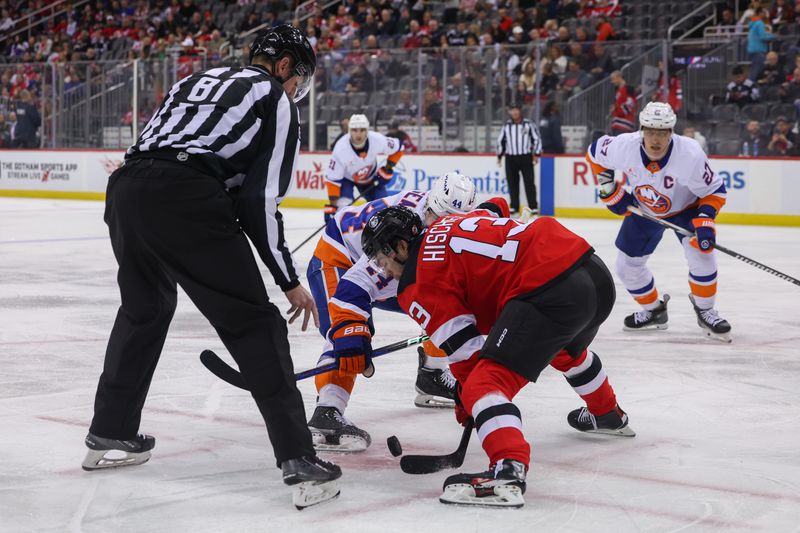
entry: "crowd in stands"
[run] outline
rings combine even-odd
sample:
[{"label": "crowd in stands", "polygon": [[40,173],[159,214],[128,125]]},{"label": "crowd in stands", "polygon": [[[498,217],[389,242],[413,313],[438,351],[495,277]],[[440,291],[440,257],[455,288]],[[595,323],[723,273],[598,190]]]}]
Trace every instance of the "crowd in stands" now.
[{"label": "crowd in stands", "polygon": [[[451,0],[440,2],[393,0],[345,0],[326,9],[315,3],[309,16],[299,24],[317,50],[320,65],[316,85],[322,104],[369,93],[365,106],[375,104],[371,95],[380,87],[392,86],[387,101],[378,102],[374,116],[401,126],[422,117],[425,123],[444,127],[443,103],[451,109],[464,97],[469,105],[520,103],[529,111],[537,104],[543,112],[540,126],[548,129],[554,151],[564,147],[553,132],[565,99],[608,77],[623,97],[609,112],[617,125],[635,121],[638,80],[624,80],[617,71],[623,63],[615,47],[630,34],[621,22],[634,4],[623,0]],[[0,0],[0,53],[5,59],[0,68],[0,147],[37,145],[28,132],[43,121],[42,64],[64,65],[64,90],[82,85],[93,72],[88,65],[105,60],[180,58],[179,77],[215,64],[238,49],[240,34],[279,23],[292,22],[298,2],[271,0],[94,0],[78,6],[41,0]],[[720,2],[719,23],[725,27],[748,28],[747,65],[734,71],[727,92],[712,103],[735,108],[725,120],[708,119],[708,124],[686,123],[691,136],[702,137],[712,153],[800,155],[800,143],[795,142],[800,105],[800,47],[795,37],[787,47],[787,37],[798,35],[800,3],[789,0],[755,1],[735,20],[731,3]],[[667,101],[683,116],[682,72],[671,64],[666,81],[660,64],[661,76],[651,98]],[[424,77],[422,94],[417,98],[416,73],[408,67],[418,48],[435,60]],[[442,72],[438,59],[460,57],[461,49],[471,51],[460,66],[454,61]],[[492,50],[490,70],[481,62]],[[130,112],[120,118],[120,124],[131,124]],[[402,79],[413,79],[413,88]],[[37,21],[27,30],[28,20]]]}]

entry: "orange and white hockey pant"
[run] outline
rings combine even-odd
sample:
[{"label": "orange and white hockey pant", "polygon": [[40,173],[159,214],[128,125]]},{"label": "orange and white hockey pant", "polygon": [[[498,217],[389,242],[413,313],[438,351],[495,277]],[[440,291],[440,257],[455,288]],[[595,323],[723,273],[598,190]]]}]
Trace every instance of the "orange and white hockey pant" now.
[{"label": "orange and white hockey pant", "polygon": [[[328,338],[328,332],[331,326],[331,317],[334,313],[332,308],[331,299],[335,295],[340,279],[348,269],[331,265],[314,256],[310,261],[307,271],[307,277],[309,285],[319,315],[320,325],[319,330],[324,340],[322,352],[317,365],[329,364],[335,361],[332,344]],[[344,412],[355,384],[357,374],[340,374],[337,370],[315,376],[315,382],[318,393],[317,405],[336,407],[340,412]],[[434,346],[431,341],[426,341],[423,345],[427,356],[442,358],[443,365],[435,365],[446,367],[446,354]],[[391,311],[402,312],[395,299],[384,302],[376,303],[375,307]],[[371,316],[368,322],[372,325]]]}]

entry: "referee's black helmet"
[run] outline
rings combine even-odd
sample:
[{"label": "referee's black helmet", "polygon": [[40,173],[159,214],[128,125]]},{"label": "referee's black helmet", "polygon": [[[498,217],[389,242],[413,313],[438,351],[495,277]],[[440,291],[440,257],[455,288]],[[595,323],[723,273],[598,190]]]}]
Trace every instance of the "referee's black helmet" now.
[{"label": "referee's black helmet", "polygon": [[300,78],[294,98],[295,103],[300,101],[310,90],[316,68],[316,55],[310,43],[300,30],[290,25],[284,24],[269,29],[255,39],[250,48],[249,62],[252,63],[255,57],[263,55],[275,62],[289,54],[294,60],[294,74]]}]

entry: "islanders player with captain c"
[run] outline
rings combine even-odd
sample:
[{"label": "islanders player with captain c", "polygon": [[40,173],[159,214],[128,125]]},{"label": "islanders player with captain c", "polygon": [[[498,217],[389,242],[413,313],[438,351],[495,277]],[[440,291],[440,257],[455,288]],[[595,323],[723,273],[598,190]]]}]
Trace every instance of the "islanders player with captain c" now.
[{"label": "islanders player with captain c", "polygon": [[[689,267],[690,300],[696,313],[698,324],[709,337],[729,343],[730,324],[714,309],[717,285],[717,262],[715,249],[715,218],[726,201],[726,188],[722,178],[713,171],[704,152],[695,140],[674,134],[676,115],[668,103],[649,102],[639,115],[640,131],[616,136],[603,136],[591,144],[586,156],[598,182],[600,198],[611,211],[625,217],[615,243],[618,249],[616,272],[627,290],[643,309],[625,317],[625,330],[667,329],[669,294],[659,300],[653,273],[646,264],[659,243],[665,227],[639,216],[632,216],[628,208],[632,206],[696,233],[690,238],[676,232]],[[613,177],[615,169],[626,176],[631,192]]]}]

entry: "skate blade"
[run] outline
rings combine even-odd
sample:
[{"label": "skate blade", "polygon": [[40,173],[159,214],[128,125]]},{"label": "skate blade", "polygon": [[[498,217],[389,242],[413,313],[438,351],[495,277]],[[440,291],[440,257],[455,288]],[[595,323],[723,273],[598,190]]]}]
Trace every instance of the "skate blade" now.
[{"label": "skate blade", "polygon": [[368,448],[369,444],[366,440],[360,437],[349,435],[341,435],[338,443],[328,441],[326,435],[312,430],[313,447],[317,451],[345,453],[358,453],[363,452]]},{"label": "skate blade", "polygon": [[650,325],[637,328],[632,328],[627,326],[623,326],[623,331],[631,331],[635,332],[646,331],[660,330],[664,330],[668,329],[668,324],[654,324]]},{"label": "skate blade", "polygon": [[[133,466],[142,464],[146,462],[150,459],[151,455],[150,451],[138,453],[132,453],[116,450],[89,450],[82,463],[82,468],[87,471],[91,471],[128,466]],[[115,457],[121,453],[122,457]],[[106,455],[111,453],[111,457]]]},{"label": "skate blade", "polygon": [[298,510],[302,510],[331,501],[339,496],[340,492],[339,485],[331,481],[329,482],[305,482],[292,486],[292,499],[293,503]]},{"label": "skate blade", "polygon": [[454,408],[455,402],[452,400],[438,396],[430,395],[423,393],[418,393],[414,400],[415,406],[422,408]]},{"label": "skate blade", "polygon": [[705,336],[713,340],[724,343],[733,343],[729,333],[719,334],[708,330],[704,328]]},{"label": "skate blade", "polygon": [[635,437],[636,434],[629,425],[623,427],[618,429],[603,429],[599,428],[595,430],[590,430],[584,432],[589,433],[597,434],[614,436],[631,437]]},{"label": "skate blade", "polygon": [[470,484],[455,484],[447,486],[439,499],[441,503],[449,504],[491,507],[520,508],[524,506],[524,499],[520,488],[512,485],[507,485],[499,486],[494,488],[494,495],[476,496],[474,489]]}]

